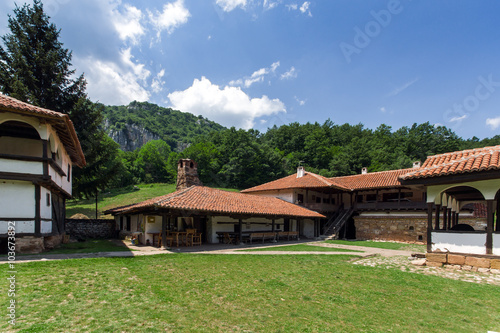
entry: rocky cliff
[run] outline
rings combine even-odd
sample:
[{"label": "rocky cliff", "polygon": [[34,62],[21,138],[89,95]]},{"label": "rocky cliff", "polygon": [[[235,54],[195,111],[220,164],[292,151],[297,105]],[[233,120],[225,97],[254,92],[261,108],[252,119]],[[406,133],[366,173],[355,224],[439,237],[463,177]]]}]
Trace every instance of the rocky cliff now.
[{"label": "rocky cliff", "polygon": [[135,124],[126,124],[124,128],[118,130],[116,129],[110,128],[108,118],[105,121],[105,129],[107,133],[114,141],[118,143],[123,151],[132,151],[143,146],[145,144],[150,141],[160,139],[160,136],[149,131],[143,127],[139,125]]}]

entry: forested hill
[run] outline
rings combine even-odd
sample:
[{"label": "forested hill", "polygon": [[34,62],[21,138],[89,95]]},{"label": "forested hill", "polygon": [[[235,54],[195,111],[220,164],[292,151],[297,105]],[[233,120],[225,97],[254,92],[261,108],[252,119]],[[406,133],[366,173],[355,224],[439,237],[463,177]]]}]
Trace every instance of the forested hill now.
[{"label": "forested hill", "polygon": [[105,129],[107,133],[115,142],[119,143],[122,150],[127,151],[132,151],[143,146],[146,143],[153,140],[163,140],[174,150],[183,150],[196,136],[207,134],[213,131],[220,131],[226,129],[221,125],[203,117],[159,106],[151,103],[134,101],[127,106],[104,106],[104,114]]}]

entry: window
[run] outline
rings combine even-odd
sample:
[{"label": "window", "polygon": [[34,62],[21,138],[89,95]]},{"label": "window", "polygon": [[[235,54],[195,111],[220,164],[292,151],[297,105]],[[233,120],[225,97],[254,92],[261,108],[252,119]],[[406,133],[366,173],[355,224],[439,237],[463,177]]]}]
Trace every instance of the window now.
[{"label": "window", "polygon": [[376,202],[377,198],[377,195],[375,194],[367,194],[366,197],[366,201],[369,202]]},{"label": "window", "polygon": [[356,202],[358,203],[362,203],[363,201],[363,195],[356,195]]},{"label": "window", "polygon": [[316,203],[321,203],[322,202],[322,198],[320,197],[316,197]]},{"label": "window", "polygon": [[323,203],[328,204],[330,204],[330,199],[328,198],[323,198]]},{"label": "window", "polygon": [[71,166],[68,162],[67,171],[67,179],[68,183],[70,181],[71,173]]},{"label": "window", "polygon": [[299,194],[298,193],[297,198],[298,203],[302,203],[304,202],[304,198],[303,194]]},{"label": "window", "polygon": [[47,193],[46,196],[46,204],[49,208],[50,207],[50,203],[51,199],[50,193]]}]

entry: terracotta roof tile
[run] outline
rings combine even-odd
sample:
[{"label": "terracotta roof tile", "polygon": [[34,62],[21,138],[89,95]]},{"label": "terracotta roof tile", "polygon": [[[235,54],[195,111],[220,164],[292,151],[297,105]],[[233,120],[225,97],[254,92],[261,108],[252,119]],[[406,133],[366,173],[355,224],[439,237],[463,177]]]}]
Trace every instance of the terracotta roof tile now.
[{"label": "terracotta roof tile", "polygon": [[145,209],[164,208],[191,211],[199,211],[226,214],[247,214],[265,216],[282,216],[312,218],[324,218],[324,216],[318,213],[280,199],[220,190],[202,186],[191,186],[191,187],[162,196],[147,200],[137,204],[122,207],[118,207],[107,211],[104,213],[118,214],[138,212]]},{"label": "terracotta roof tile", "polygon": [[84,155],[73,125],[68,115],[29,104],[18,100],[0,93],[0,110],[4,110],[29,116],[33,116],[46,119],[50,123],[52,124],[60,136],[61,140],[73,162],[82,168],[86,164]]},{"label": "terracotta roof tile", "polygon": [[331,178],[333,180],[347,188],[351,190],[362,190],[382,188],[391,187],[398,187],[402,186],[398,178],[398,177],[416,169],[410,168],[408,169],[402,169],[369,173],[347,176]]},{"label": "terracotta roof tile", "polygon": [[293,174],[276,180],[241,191],[243,193],[288,189],[301,188],[321,188],[328,187],[340,189],[346,189],[341,185],[336,182],[334,178],[332,179],[327,178],[310,172],[305,172],[303,177],[297,178],[297,174]]},{"label": "terracotta roof tile", "polygon": [[425,161],[421,168],[412,172],[400,176],[400,179],[405,180],[425,178],[446,176],[460,174],[493,170],[500,170],[500,163],[499,159],[500,151],[500,146],[495,146],[466,150],[453,152],[430,156]]}]

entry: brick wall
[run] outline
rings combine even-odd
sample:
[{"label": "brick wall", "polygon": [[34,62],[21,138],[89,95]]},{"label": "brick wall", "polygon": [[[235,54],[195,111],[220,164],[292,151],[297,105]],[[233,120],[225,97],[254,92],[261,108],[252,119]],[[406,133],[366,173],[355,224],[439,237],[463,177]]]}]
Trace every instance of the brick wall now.
[{"label": "brick wall", "polygon": [[[364,216],[354,216],[356,231],[356,238],[363,240],[376,240],[395,241],[415,243],[425,243],[427,230],[427,216],[418,217]],[[486,222],[484,218],[477,218],[472,217],[468,218],[460,218],[460,223],[471,225],[476,230],[483,230],[486,226]]]},{"label": "brick wall", "polygon": [[114,220],[106,219],[66,219],[65,229],[67,234],[74,239],[104,239],[115,238],[117,237],[116,224]]}]

